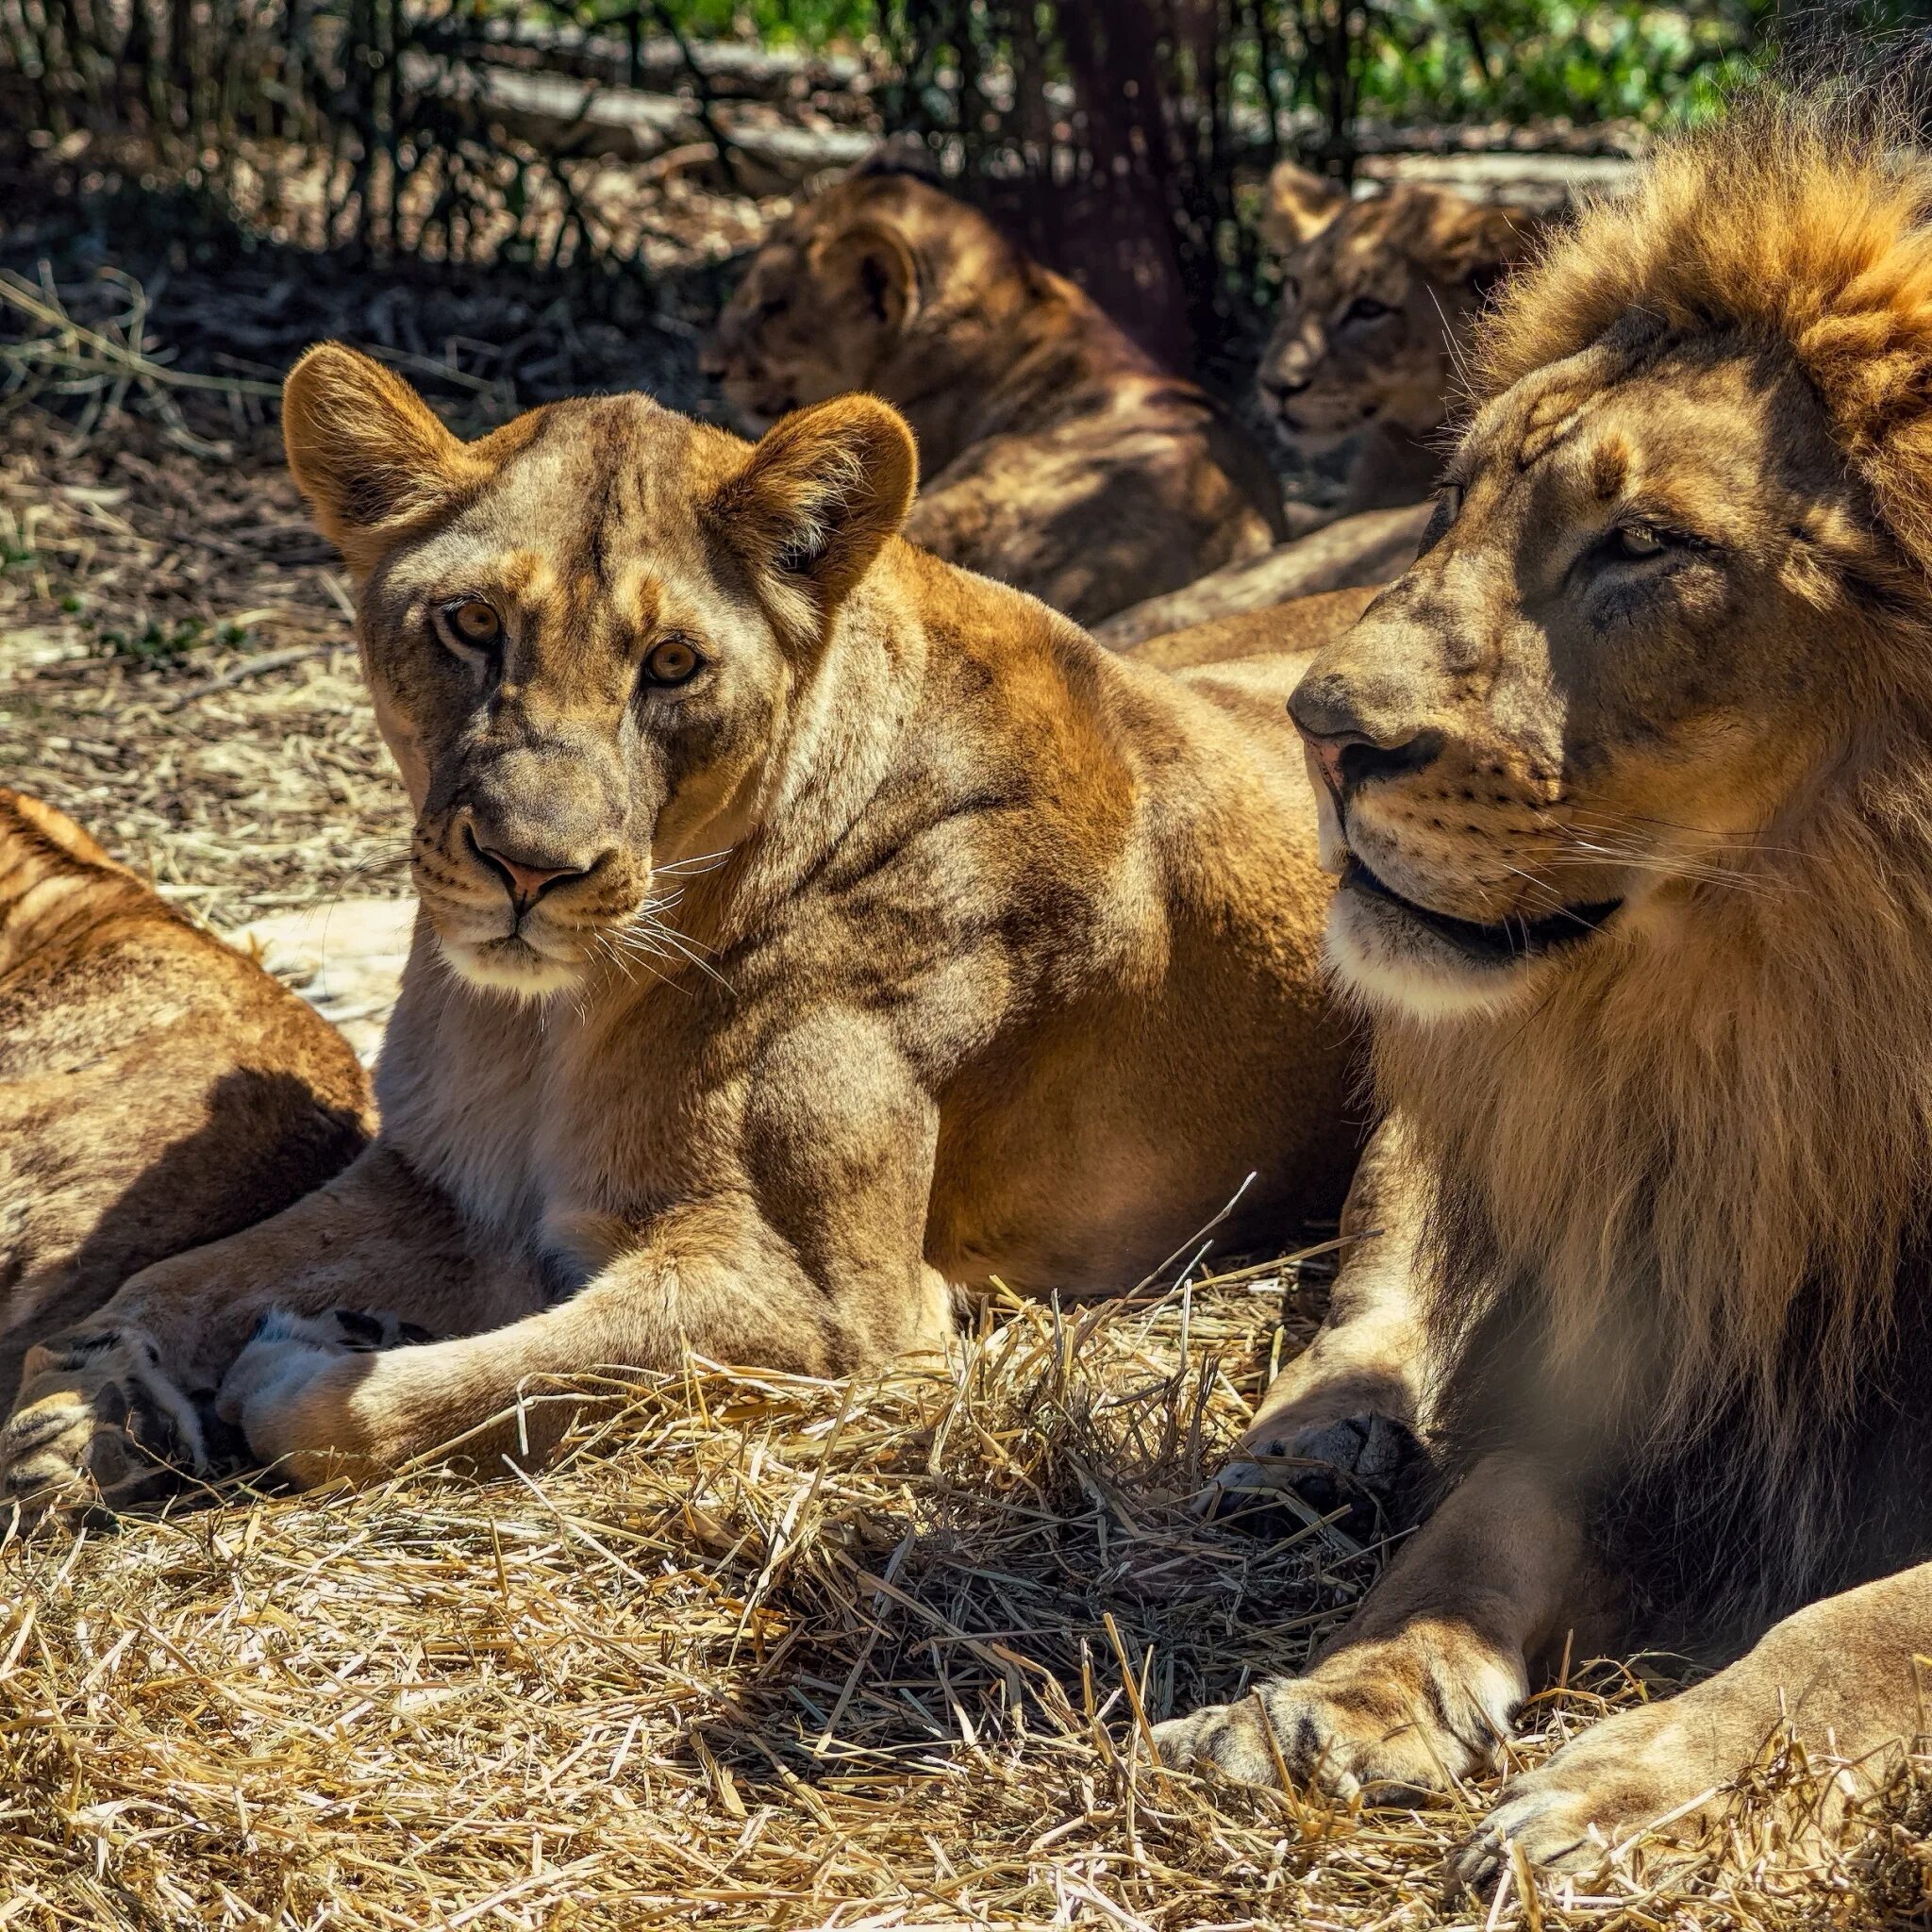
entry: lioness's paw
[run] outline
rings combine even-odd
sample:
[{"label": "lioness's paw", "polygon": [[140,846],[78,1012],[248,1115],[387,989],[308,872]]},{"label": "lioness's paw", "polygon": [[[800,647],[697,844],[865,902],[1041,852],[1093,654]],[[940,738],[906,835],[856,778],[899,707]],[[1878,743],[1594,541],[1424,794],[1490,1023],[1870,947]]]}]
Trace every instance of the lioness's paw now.
[{"label": "lioness's paw", "polygon": [[1410,1802],[1441,1791],[1488,1764],[1504,1732],[1517,1695],[1497,1672],[1491,1682],[1454,1683],[1434,1661],[1400,1656],[1378,1644],[1359,1658],[1336,1657],[1307,1677],[1266,1680],[1240,1703],[1210,1707],[1157,1727],[1153,1736],[1166,1764],[1178,1768],[1210,1765],[1241,1781],[1276,1786],[1283,1776],[1349,1801],[1360,1795],[1375,1803]]},{"label": "lioness's paw", "polygon": [[159,1350],[140,1327],[124,1325],[58,1339],[28,1351],[16,1407],[0,1430],[0,1495],[29,1518],[82,1515],[103,1506],[111,1510],[156,1499],[177,1489],[187,1474],[209,1473],[237,1447],[211,1413],[209,1394],[184,1392],[160,1367]]},{"label": "lioness's paw", "polygon": [[328,1449],[328,1440],[312,1441],[304,1425],[304,1407],[352,1357],[433,1341],[428,1331],[391,1315],[340,1308],[313,1318],[275,1309],[265,1314],[223,1380],[217,1401],[218,1415],[242,1430],[252,1452],[267,1463],[297,1452]]},{"label": "lioness's paw", "polygon": [[1451,1861],[1452,1875],[1472,1887],[1493,1879],[1518,1848],[1534,1870],[1579,1874],[1599,1871],[1654,1824],[1685,1824],[1717,1797],[1707,1755],[1689,1748],[1670,1702],[1633,1709],[1607,1719],[1561,1748],[1541,1767],[1510,1779],[1485,1822]]}]

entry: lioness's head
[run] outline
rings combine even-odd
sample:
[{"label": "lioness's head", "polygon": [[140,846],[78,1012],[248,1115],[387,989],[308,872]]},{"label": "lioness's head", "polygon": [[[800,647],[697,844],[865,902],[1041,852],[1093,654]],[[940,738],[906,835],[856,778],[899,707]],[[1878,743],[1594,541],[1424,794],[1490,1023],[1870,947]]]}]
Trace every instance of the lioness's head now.
[{"label": "lioness's head", "polygon": [[538,997],[572,984],[596,960],[621,963],[627,943],[649,951],[654,876],[665,864],[730,847],[758,823],[761,792],[844,605],[901,523],[916,479],[911,436],[892,410],[870,397],[851,396],[788,418],[754,448],[634,394],[575,401],[531,411],[475,443],[458,441],[403,380],[350,349],[325,343],[299,361],[285,386],[284,434],[294,477],[358,578],[358,630],[377,718],[416,811],[411,867],[420,896],[451,966],[473,985]]},{"label": "lioness's head", "polygon": [[1260,405],[1291,447],[1314,453],[1375,425],[1419,440],[1439,430],[1448,415],[1457,353],[1477,308],[1504,272],[1530,252],[1533,226],[1523,212],[1474,203],[1445,189],[1403,183],[1367,199],[1351,200],[1339,188],[1285,162],[1273,179],[1266,231],[1280,250],[1284,275],[1278,317],[1257,375]]},{"label": "lioness's head", "polygon": [[[942,355],[975,313],[1023,275],[1019,255],[981,214],[920,177],[882,168],[859,171],[814,197],[778,225],[759,249],[716,325],[702,362],[748,429],[760,429],[791,409],[857,389],[892,393],[891,364],[915,341]],[[940,372],[928,364],[920,373],[927,381]]]},{"label": "lioness's head", "polygon": [[[1478,412],[1454,458],[1420,558],[1310,670],[1291,704],[1320,782],[1329,858],[1342,874],[1329,939],[1341,974],[1378,1005],[1427,1017],[1534,1005],[1583,960],[1692,958],[1698,935],[1750,916],[1756,894],[1789,915],[1796,858],[1859,808],[1888,738],[1924,732],[1926,538],[1932,512],[1932,233],[1923,219],[1926,184],[1906,162],[1840,154],[1785,126],[1782,153],[1754,154],[1744,132],[1707,137],[1657,163],[1633,203],[1605,205],[1507,295],[1481,344]],[[1822,874],[1841,893],[1864,892],[1837,861]]]}]

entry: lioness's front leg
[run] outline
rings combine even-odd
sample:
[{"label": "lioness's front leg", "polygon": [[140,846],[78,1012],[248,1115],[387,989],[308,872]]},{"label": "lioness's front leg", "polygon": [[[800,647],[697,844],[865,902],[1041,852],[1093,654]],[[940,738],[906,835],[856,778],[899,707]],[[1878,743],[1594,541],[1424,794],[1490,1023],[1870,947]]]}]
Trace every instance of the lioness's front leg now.
[{"label": "lioness's front leg", "polygon": [[831,1017],[762,1043],[757,1085],[746,1094],[727,1087],[695,1101],[691,1142],[731,1143],[705,1192],[631,1224],[611,1215],[580,1223],[576,1239],[603,1251],[588,1283],[570,1300],[493,1331],[376,1356],[331,1352],[303,1333],[266,1334],[246,1348],[222,1385],[221,1412],[242,1428],[254,1453],[311,1482],[333,1471],[366,1476],[393,1470],[460,1440],[466,1458],[486,1466],[506,1453],[541,1460],[580,1409],[566,1391],[532,1403],[559,1382],[607,1369],[675,1370],[691,1356],[813,1374],[840,1374],[942,1340],[951,1312],[922,1252],[939,1116],[890,1041],[870,1025]]},{"label": "lioness's front leg", "polygon": [[1276,1783],[1280,1770],[1346,1797],[1366,1790],[1385,1796],[1440,1790],[1489,1764],[1527,1691],[1532,1662],[1562,1640],[1589,1577],[1581,1509],[1564,1487],[1541,1467],[1516,1457],[1495,1456],[1480,1463],[1406,1547],[1332,1644],[1305,1676],[1265,1681],[1242,1703],[1208,1707],[1157,1727],[1156,1740],[1169,1763],[1210,1762],[1247,1782]]},{"label": "lioness's front leg", "polygon": [[[434,1334],[491,1325],[540,1304],[536,1278],[498,1258],[478,1264],[450,1201],[379,1142],[332,1181],[258,1226],[145,1268],[85,1322],[28,1351],[12,1413],[0,1430],[0,1484],[7,1497],[41,1509],[131,1503],[168,1488],[178,1470],[206,1470],[220,1457],[212,1403],[215,1385],[270,1308],[320,1317],[351,1311],[333,1330],[349,1348],[401,1336],[403,1323]],[[367,1311],[390,1318],[369,1326]]]},{"label": "lioness's front leg", "polygon": [[1608,1852],[1650,1824],[1692,1823],[1723,1798],[1786,1719],[1818,1769],[1834,1767],[1840,1796],[1868,1792],[1882,1785],[1925,1721],[1921,1662],[1932,1626],[1932,1565],[1921,1566],[1810,1606],[1774,1626],[1749,1653],[1712,1677],[1675,1696],[1610,1717],[1564,1746],[1541,1768],[1515,1777],[1457,1862],[1459,1874],[1473,1882],[1491,1874],[1517,1844],[1539,1868],[1581,1871],[1601,1866]]}]

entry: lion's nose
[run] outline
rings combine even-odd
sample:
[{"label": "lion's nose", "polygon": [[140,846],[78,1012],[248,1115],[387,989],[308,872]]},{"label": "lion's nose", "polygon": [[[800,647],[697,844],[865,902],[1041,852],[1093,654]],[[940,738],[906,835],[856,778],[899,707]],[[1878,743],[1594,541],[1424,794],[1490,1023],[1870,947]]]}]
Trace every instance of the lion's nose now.
[{"label": "lion's nose", "polygon": [[707,344],[701,351],[699,357],[699,371],[705,378],[711,381],[721,381],[728,372],[728,359],[723,349],[715,344]]},{"label": "lion's nose", "polygon": [[1436,729],[1372,728],[1334,686],[1306,678],[1291,694],[1288,706],[1291,717],[1332,791],[1342,799],[1372,780],[1395,777],[1424,769],[1441,752],[1444,735]]},{"label": "lion's nose", "polygon": [[1312,377],[1291,378],[1274,375],[1264,378],[1262,386],[1266,391],[1280,401],[1290,400],[1307,391],[1312,385]]},{"label": "lion's nose", "polygon": [[555,885],[567,880],[584,877],[595,864],[552,863],[528,853],[519,856],[480,841],[472,827],[466,829],[469,841],[477,858],[500,876],[508,892],[520,912],[525,911]]}]

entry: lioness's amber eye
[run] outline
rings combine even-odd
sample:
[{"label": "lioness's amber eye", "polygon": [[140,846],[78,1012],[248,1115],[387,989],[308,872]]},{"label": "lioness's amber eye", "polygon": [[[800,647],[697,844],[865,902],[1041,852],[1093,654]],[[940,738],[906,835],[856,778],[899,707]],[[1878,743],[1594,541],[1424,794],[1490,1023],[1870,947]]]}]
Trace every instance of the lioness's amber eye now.
[{"label": "lioness's amber eye", "polygon": [[1655,555],[1664,547],[1663,540],[1657,531],[1648,525],[1639,524],[1623,526],[1618,533],[1621,548],[1628,557],[1641,558]]},{"label": "lioness's amber eye", "polygon": [[498,641],[502,633],[501,619],[492,606],[481,599],[463,599],[444,607],[442,615],[455,641],[475,649],[487,649]]},{"label": "lioness's amber eye", "polygon": [[660,686],[675,686],[687,682],[700,667],[703,660],[691,643],[680,638],[670,638],[659,641],[644,658],[643,670],[648,681]]}]

